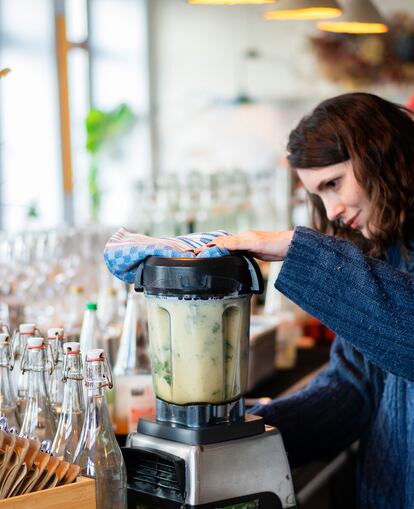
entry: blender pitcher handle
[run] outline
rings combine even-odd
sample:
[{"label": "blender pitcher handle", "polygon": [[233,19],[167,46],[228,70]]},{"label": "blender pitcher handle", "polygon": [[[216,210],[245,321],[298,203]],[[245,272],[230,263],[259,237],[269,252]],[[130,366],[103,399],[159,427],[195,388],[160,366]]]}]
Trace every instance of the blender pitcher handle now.
[{"label": "blender pitcher handle", "polygon": [[246,260],[251,277],[252,282],[251,289],[252,293],[261,294],[264,290],[264,284],[262,275],[259,267],[256,261],[252,258],[244,254],[240,255]]},{"label": "blender pitcher handle", "polygon": [[139,263],[135,276],[134,283],[134,288],[135,292],[143,292],[144,288],[143,285],[143,281],[142,279],[145,259]]}]

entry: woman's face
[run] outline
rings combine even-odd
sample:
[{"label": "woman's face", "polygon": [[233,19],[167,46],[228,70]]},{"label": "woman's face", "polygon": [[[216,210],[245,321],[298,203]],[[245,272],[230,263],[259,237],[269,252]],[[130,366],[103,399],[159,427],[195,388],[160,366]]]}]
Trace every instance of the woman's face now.
[{"label": "woman's face", "polygon": [[297,169],[298,176],[309,193],[319,196],[324,205],[328,219],[332,221],[338,220],[349,227],[358,230],[368,239],[369,234],[367,228],[367,222],[369,214],[370,204],[369,200],[364,190],[360,185],[355,178],[351,161],[348,161],[325,167],[306,169]]}]

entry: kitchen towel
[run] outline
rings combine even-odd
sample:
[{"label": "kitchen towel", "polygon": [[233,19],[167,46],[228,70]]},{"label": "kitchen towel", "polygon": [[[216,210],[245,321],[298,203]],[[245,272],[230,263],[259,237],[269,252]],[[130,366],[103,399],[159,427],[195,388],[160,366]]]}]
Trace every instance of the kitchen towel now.
[{"label": "kitchen towel", "polygon": [[182,236],[172,237],[161,237],[157,238],[139,234],[132,233],[124,228],[120,228],[109,240],[106,245],[104,252],[104,260],[110,272],[118,278],[130,284],[134,283],[135,275],[139,263],[149,256],[178,257],[186,257],[190,258],[197,257],[203,258],[220,257],[230,254],[228,250],[214,246],[208,248],[196,255],[193,250],[208,244],[219,236],[228,235],[228,233],[222,230],[218,230],[210,232],[194,233]]}]

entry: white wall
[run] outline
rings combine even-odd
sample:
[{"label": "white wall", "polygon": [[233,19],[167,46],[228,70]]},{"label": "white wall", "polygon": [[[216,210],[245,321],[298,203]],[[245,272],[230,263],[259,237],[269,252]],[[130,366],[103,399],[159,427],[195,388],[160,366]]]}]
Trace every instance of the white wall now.
[{"label": "white wall", "polygon": [[[322,99],[344,91],[340,86],[330,83],[320,75],[317,64],[308,46],[308,36],[318,33],[312,22],[289,22],[265,21],[260,16],[264,6],[211,6],[189,5],[183,0],[149,0],[153,16],[152,36],[156,74],[154,93],[158,111],[160,160],[161,170],[181,170],[192,167],[207,168],[220,164],[241,166],[246,160],[254,159],[254,153],[261,154],[260,162],[262,166],[282,153],[287,134],[299,118]],[[259,100],[263,107],[244,114],[248,126],[265,124],[264,132],[256,134],[251,152],[244,141],[248,138],[245,131],[239,132],[243,121],[239,115],[235,117],[231,108],[223,106],[223,100],[234,98],[241,89]],[[414,15],[414,0],[375,0],[384,15],[404,9]],[[384,87],[375,91],[394,100],[405,100],[411,88]],[[243,74],[242,55],[249,48],[256,49],[261,57],[247,62]],[[215,147],[227,143],[226,155],[217,154]],[[269,105],[273,105],[273,113],[265,112]],[[268,141],[273,140],[273,149]]]}]

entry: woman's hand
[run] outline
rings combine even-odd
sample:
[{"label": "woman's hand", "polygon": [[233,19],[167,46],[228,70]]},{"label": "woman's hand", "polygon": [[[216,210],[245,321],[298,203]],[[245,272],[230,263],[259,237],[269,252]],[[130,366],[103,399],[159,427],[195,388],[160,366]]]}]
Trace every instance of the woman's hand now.
[{"label": "woman's hand", "polygon": [[230,251],[244,251],[248,252],[257,258],[266,261],[279,261],[285,258],[293,236],[293,231],[274,232],[256,231],[247,231],[234,235],[217,237],[214,241],[205,246],[194,251],[197,254],[207,248],[213,246],[217,246],[220,248],[226,248]]}]

